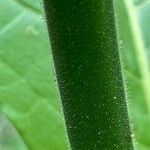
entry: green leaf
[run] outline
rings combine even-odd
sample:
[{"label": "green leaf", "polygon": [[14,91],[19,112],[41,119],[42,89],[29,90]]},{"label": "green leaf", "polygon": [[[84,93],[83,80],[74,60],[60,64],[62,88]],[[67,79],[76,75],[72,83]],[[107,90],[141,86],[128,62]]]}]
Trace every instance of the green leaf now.
[{"label": "green leaf", "polygon": [[11,125],[11,123],[4,115],[0,114],[0,149],[5,150],[27,150],[27,148],[22,139],[14,127],[12,123]]},{"label": "green leaf", "polygon": [[[67,148],[66,139],[59,108],[58,109],[59,104],[53,75],[52,66],[52,58],[48,57],[52,55],[49,52],[48,41],[45,36],[47,32],[44,23],[42,15],[43,11],[41,8],[41,0],[0,0],[0,81],[0,113],[1,111],[0,120],[0,149],[5,150],[24,150],[28,149],[37,150],[66,150]],[[132,10],[129,16],[129,10],[122,1],[116,0],[115,2],[119,12],[117,13],[118,19],[119,31],[121,35],[120,44],[121,42],[121,54],[123,62],[124,74],[127,88],[128,98],[128,104],[130,109],[131,123],[132,125],[134,122],[133,129],[135,134],[137,150],[150,150],[150,135],[148,134],[150,130],[150,119],[147,107],[147,101],[144,92],[145,88],[141,85],[141,68],[137,60],[136,44],[137,42],[133,33],[134,24],[130,23],[130,18],[133,13]],[[137,28],[141,31],[142,42],[144,46],[144,52],[147,57],[148,65],[150,64],[150,32],[149,28],[150,24],[150,0],[134,0],[134,12],[137,16],[136,20],[140,23]],[[4,131],[9,131],[9,135]]]},{"label": "green leaf", "polygon": [[150,41],[149,30],[150,20],[149,11],[150,5],[150,1],[146,0],[140,1],[134,5],[132,1],[128,0],[121,1],[117,0],[116,3],[116,7],[118,22],[118,27],[119,39],[121,42],[121,47],[120,45],[122,59],[124,68],[124,73],[126,84],[127,93],[129,105],[129,109],[131,118],[131,123],[135,125],[133,125],[133,130],[135,134],[135,141],[136,139],[135,145],[138,150],[149,150],[150,146],[149,141],[150,141],[150,137],[148,133],[150,129],[150,78],[149,61],[148,56],[149,58],[148,52]]},{"label": "green leaf", "polygon": [[[39,3],[39,1],[33,1],[27,6],[22,2],[10,0],[0,0],[0,11],[1,9],[0,18],[1,18],[0,25],[0,112],[5,115],[7,119],[12,125],[16,132],[16,136],[19,135],[19,136],[27,148],[31,150],[66,150],[67,148],[65,132],[63,126],[60,112],[55,83],[54,82],[54,74],[52,68],[52,60],[50,56],[48,44],[48,38],[46,38],[46,28],[44,24],[43,17],[33,9],[29,5],[32,6],[42,12],[41,6],[35,5],[36,2]],[[19,147],[18,150],[22,150]]]}]

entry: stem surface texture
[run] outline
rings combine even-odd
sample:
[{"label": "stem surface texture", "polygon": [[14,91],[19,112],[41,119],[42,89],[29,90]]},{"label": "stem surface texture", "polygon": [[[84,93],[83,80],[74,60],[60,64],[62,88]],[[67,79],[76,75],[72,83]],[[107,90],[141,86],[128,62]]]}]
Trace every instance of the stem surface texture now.
[{"label": "stem surface texture", "polygon": [[71,149],[78,150],[133,150],[132,142],[125,96],[118,47],[115,22],[113,0],[44,0],[45,10],[53,55],[58,84],[64,113],[68,136],[69,138]]}]

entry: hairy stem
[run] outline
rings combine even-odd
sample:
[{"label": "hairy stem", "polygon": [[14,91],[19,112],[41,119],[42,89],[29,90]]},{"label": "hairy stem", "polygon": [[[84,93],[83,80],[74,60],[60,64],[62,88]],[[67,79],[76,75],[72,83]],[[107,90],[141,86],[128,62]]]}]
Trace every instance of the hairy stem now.
[{"label": "hairy stem", "polygon": [[117,150],[115,149],[124,150],[131,150],[133,148],[129,123],[123,82],[118,47],[118,45],[114,15],[114,11],[113,0],[73,0],[75,1],[67,0],[44,0],[44,4],[51,44],[57,78],[66,124],[70,144],[72,149],[79,150],[93,150],[106,149]]}]

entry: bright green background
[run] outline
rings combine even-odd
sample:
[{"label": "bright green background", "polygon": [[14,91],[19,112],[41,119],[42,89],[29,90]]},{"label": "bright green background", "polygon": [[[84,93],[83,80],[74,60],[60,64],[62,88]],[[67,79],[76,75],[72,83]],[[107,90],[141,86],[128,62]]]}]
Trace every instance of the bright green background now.
[{"label": "bright green background", "polygon": [[[0,150],[67,150],[67,142],[65,132],[63,126],[63,116],[61,113],[61,107],[58,98],[57,90],[55,82],[52,60],[47,32],[44,17],[41,0],[0,0]],[[124,73],[128,96],[128,104],[130,112],[131,126],[135,133],[136,140],[135,144],[138,150],[150,150],[150,118],[148,108],[150,106],[145,93],[150,87],[142,84],[143,80],[148,80],[150,77],[142,73],[144,69],[149,69],[150,57],[150,0],[135,0],[133,7],[131,1],[129,5],[120,0],[114,0],[116,7],[116,14],[118,31],[120,36],[119,40]],[[138,56],[140,51],[137,45],[142,42],[143,47],[142,51],[145,55],[144,59],[146,61],[148,68],[145,67],[145,61],[140,64]],[[133,33],[139,31],[141,32],[137,33]]]}]

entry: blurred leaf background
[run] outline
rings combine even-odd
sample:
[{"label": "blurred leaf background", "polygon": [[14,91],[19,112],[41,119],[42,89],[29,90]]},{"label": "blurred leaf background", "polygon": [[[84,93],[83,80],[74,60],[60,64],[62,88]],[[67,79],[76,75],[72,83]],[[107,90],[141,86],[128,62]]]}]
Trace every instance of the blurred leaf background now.
[{"label": "blurred leaf background", "polygon": [[[44,19],[44,14],[41,0],[0,0],[0,150],[67,150],[68,148],[67,140],[63,122],[64,122],[59,99],[59,96],[55,81],[55,77],[46,26]],[[138,150],[150,150],[150,144],[150,78],[149,74],[150,54],[150,0],[114,0],[116,13],[117,25],[117,29],[119,37],[119,42],[123,67],[123,71],[126,87],[131,124],[135,138],[135,145]]]}]

